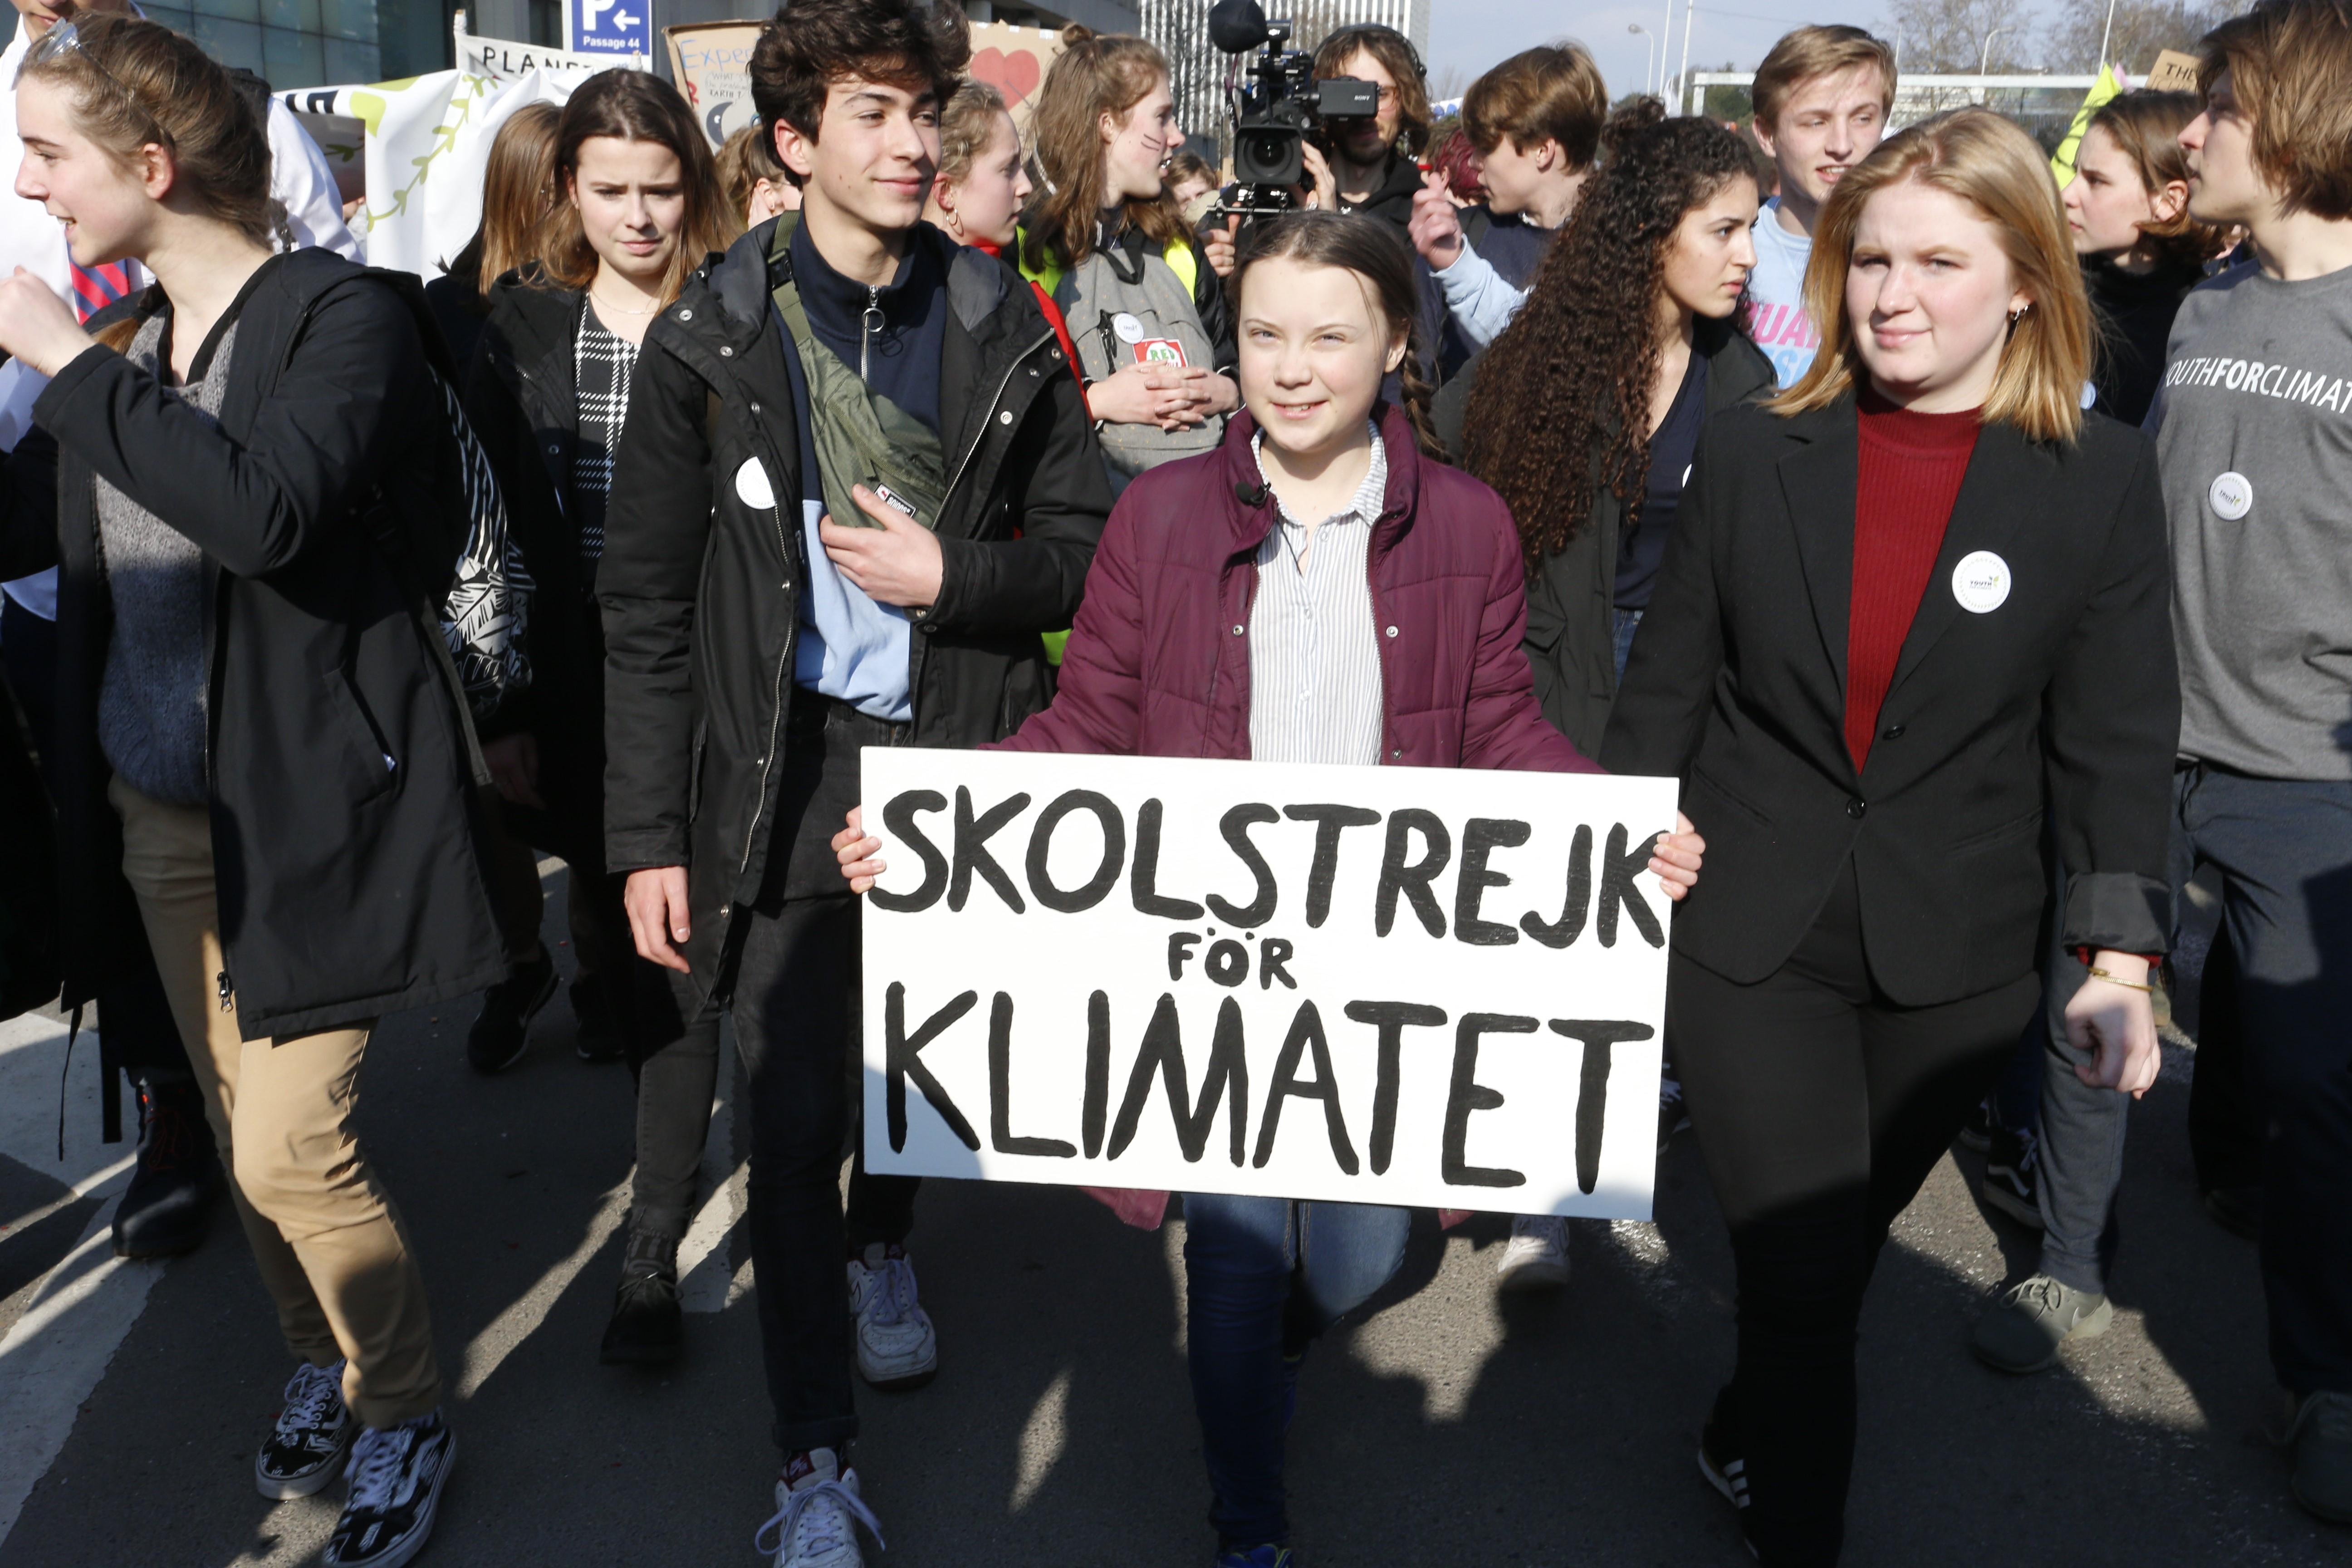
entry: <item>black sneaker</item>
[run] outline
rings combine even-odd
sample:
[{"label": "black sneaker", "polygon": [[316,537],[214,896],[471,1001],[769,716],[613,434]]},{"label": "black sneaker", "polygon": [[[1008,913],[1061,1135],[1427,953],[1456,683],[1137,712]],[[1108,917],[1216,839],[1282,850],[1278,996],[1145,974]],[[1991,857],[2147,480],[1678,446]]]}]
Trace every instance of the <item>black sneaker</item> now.
[{"label": "black sneaker", "polygon": [[1702,1432],[1698,1453],[1699,1467],[1706,1480],[1738,1510],[1742,1539],[1753,1557],[1757,1550],[1747,1535],[1746,1512],[1750,1503],[1744,1456],[1733,1436],[1726,1410],[1730,1393],[1727,1389],[1719,1394]]},{"label": "black sneaker", "polygon": [[480,1074],[495,1074],[513,1065],[526,1051],[530,1023],[553,997],[559,977],[551,956],[543,950],[537,960],[518,965],[509,978],[487,991],[481,1010],[469,1030],[466,1049],[468,1063]]},{"label": "black sneaker", "polygon": [[600,1359],[604,1364],[663,1364],[676,1360],[683,1347],[682,1312],[676,1266],[677,1242],[646,1233],[631,1234],[615,1303],[602,1342]]},{"label": "black sneaker", "polygon": [[576,1024],[575,1051],[582,1062],[600,1064],[624,1060],[626,1048],[601,984],[592,981],[575,981],[568,991]]},{"label": "black sneaker", "polygon": [[2020,1224],[2038,1232],[2044,1227],[2038,1205],[2038,1141],[2032,1131],[2014,1131],[1997,1125],[1993,1127],[1983,1186],[1983,1201]]},{"label": "black sneaker", "polygon": [[1971,1110],[1958,1138],[1958,1144],[1980,1154],[1990,1150],[1993,1133],[1992,1098],[1989,1096]]},{"label": "black sneaker", "polygon": [[286,1386],[282,1406],[273,1431],[255,1457],[256,1487],[260,1496],[276,1500],[308,1497],[326,1488],[340,1474],[359,1427],[341,1397],[341,1380],[344,1367],[341,1361],[327,1368],[303,1363]]},{"label": "black sneaker", "polygon": [[1689,1128],[1691,1123],[1678,1079],[1672,1076],[1663,1076],[1660,1084],[1657,1152],[1663,1154],[1675,1134]]},{"label": "black sneaker", "polygon": [[364,1428],[354,1442],[348,1471],[351,1479],[349,1497],[320,1560],[326,1568],[399,1568],[420,1552],[431,1534],[438,1502],[455,1459],[454,1436],[438,1410],[391,1428]]},{"label": "black sneaker", "polygon": [[112,1248],[118,1258],[141,1258],[177,1256],[194,1250],[206,1236],[209,1209],[226,1185],[213,1135],[205,1116],[200,1092],[192,1081],[141,1079],[135,1084],[141,1124],[134,1173],[120,1201],[112,1225]]}]

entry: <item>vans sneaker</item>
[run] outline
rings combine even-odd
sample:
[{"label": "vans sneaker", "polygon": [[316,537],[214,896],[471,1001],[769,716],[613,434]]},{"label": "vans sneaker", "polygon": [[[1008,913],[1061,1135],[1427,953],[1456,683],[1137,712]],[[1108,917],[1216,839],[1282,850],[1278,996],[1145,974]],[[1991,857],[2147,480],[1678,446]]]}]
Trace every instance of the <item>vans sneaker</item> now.
[{"label": "vans sneaker", "polygon": [[877,1243],[867,1246],[862,1257],[847,1261],[850,1305],[855,1321],[856,1361],[861,1376],[877,1389],[902,1390],[919,1387],[935,1376],[938,1363],[936,1334],[930,1320],[918,1302],[916,1279],[909,1261],[898,1246]]},{"label": "vans sneaker", "polygon": [[1289,1545],[1265,1543],[1247,1549],[1221,1545],[1215,1559],[1215,1568],[1298,1568],[1298,1561]]},{"label": "vans sneaker", "polygon": [[1570,1279],[1566,1219],[1557,1215],[1516,1215],[1512,1220],[1511,1237],[1497,1266],[1499,1290],[1556,1289],[1564,1287]]},{"label": "vans sneaker", "polygon": [[1991,1131],[1982,1192],[1985,1202],[2016,1222],[2036,1231],[2043,1230],[2044,1223],[2038,1205],[2038,1139],[2031,1131],[2012,1131],[1996,1123]]},{"label": "vans sneaker", "polygon": [[763,1556],[772,1555],[772,1568],[863,1568],[856,1525],[863,1523],[882,1547],[877,1520],[861,1500],[856,1470],[841,1471],[835,1449],[823,1447],[793,1457],[774,1489],[777,1510],[755,1533],[754,1550]]},{"label": "vans sneaker", "polygon": [[255,1457],[255,1477],[258,1494],[272,1500],[309,1497],[326,1488],[340,1473],[359,1426],[342,1399],[340,1384],[345,1364],[340,1361],[329,1367],[303,1363],[286,1386],[275,1428]]},{"label": "vans sneaker", "polygon": [[1744,1453],[1735,1438],[1726,1414],[1730,1391],[1720,1393],[1702,1431],[1697,1458],[1703,1478],[1737,1510],[1742,1539],[1752,1557],[1758,1555],[1756,1547],[1747,1534],[1747,1513],[1750,1501]]},{"label": "vans sneaker", "polygon": [[438,1409],[430,1414],[389,1428],[363,1428],[353,1444],[348,1473],[351,1479],[347,1501],[320,1560],[326,1568],[398,1568],[416,1556],[429,1538],[442,1492],[454,1462],[454,1436]]}]

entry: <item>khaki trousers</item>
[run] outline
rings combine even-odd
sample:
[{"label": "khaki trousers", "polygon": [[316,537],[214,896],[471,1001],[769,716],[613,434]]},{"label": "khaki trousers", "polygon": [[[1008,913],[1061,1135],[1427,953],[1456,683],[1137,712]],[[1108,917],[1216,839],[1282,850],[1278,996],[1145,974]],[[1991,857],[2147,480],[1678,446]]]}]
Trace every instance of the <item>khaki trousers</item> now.
[{"label": "khaki trousers", "polygon": [[397,1211],[365,1163],[352,1121],[370,1026],[251,1042],[242,1040],[233,1000],[218,998],[217,979],[226,969],[220,941],[208,811],[152,800],[117,779],[108,791],[124,827],[124,866],[232,1184],[236,1208],[291,1353],[320,1367],[345,1360],[342,1394],[365,1426],[383,1428],[428,1413],[440,1403],[440,1382],[423,1282]]}]

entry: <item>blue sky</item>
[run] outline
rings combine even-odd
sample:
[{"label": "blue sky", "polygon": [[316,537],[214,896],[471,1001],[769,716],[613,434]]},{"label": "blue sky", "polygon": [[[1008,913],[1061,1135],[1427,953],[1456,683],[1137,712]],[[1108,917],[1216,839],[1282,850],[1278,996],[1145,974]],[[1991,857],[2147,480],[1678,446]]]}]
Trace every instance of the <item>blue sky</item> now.
[{"label": "blue sky", "polygon": [[[1643,37],[1628,32],[1629,24],[1638,23],[1663,41],[1667,0],[1591,0],[1565,5],[1553,0],[1433,0],[1429,61],[1433,77],[1455,67],[1465,83],[1485,68],[1518,50],[1561,37],[1576,38],[1592,51],[1615,97],[1642,86],[1647,49]],[[1750,68],[1782,32],[1809,20],[1853,20],[1867,26],[1878,19],[1876,5],[1853,5],[1842,13],[1806,8],[1793,0],[1729,0],[1721,9],[1700,0],[1690,46],[1692,69],[1718,67],[1727,58]],[[1682,56],[1685,13],[1683,0],[1674,0],[1672,67]]]}]

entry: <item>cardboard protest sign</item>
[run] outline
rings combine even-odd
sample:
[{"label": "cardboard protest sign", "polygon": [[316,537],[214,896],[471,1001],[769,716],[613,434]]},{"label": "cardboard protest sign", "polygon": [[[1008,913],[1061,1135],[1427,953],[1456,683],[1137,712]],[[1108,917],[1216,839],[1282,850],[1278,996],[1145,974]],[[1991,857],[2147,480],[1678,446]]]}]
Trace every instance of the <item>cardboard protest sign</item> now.
[{"label": "cardboard protest sign", "polygon": [[2170,49],[2160,50],[2142,86],[2147,89],[2159,91],[2198,92],[2198,57]]},{"label": "cardboard protest sign", "polygon": [[674,80],[687,99],[714,149],[755,117],[748,76],[750,58],[765,24],[761,19],[675,25],[663,29]]},{"label": "cardboard protest sign", "polygon": [[646,62],[642,57],[615,57],[613,53],[590,54],[478,36],[466,32],[461,13],[453,38],[457,68],[461,74],[486,78],[499,83],[517,81],[535,71],[548,77],[581,77],[617,67],[642,67]]},{"label": "cardboard protest sign", "polygon": [[1675,822],[1675,782],[1629,777],[867,748],[861,798],[888,868],[867,899],[864,918],[864,1133],[866,1167],[877,1172],[1646,1219],[1654,1176],[1669,901],[1645,865],[1650,843]]},{"label": "cardboard protest sign", "polygon": [[996,87],[1003,95],[1017,127],[1025,141],[1036,93],[1051,63],[1064,49],[1058,31],[1004,23],[974,23],[971,28],[972,54],[968,71],[974,78]]}]

